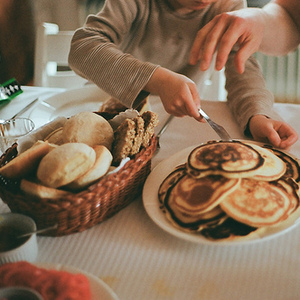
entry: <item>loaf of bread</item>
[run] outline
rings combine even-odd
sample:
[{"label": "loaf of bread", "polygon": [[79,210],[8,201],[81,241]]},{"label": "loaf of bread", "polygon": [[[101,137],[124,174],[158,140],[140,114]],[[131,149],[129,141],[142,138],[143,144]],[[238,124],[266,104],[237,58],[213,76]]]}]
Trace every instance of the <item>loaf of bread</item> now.
[{"label": "loaf of bread", "polygon": [[92,112],[82,112],[73,116],[67,120],[63,127],[62,134],[62,139],[64,143],[83,143],[88,145],[92,147],[96,145],[103,145],[110,150],[112,146],[114,135],[113,130],[110,124],[102,117]]},{"label": "loaf of bread", "polygon": [[127,157],[131,157],[138,153],[142,147],[148,147],[151,139],[154,134],[154,130],[158,123],[158,116],[155,112],[147,111],[140,116],[138,116],[132,119],[127,119],[121,123],[114,133],[115,137],[114,140],[112,153],[113,155],[113,164],[115,165],[119,164],[122,160]]},{"label": "loaf of bread", "polygon": [[115,136],[113,148],[113,158],[114,164],[119,164],[122,160],[130,155],[136,133],[136,125],[134,120],[130,119],[126,119],[117,129],[115,133]]},{"label": "loaf of bread", "polygon": [[16,157],[7,163],[7,164],[0,168],[0,174],[6,178],[15,179],[23,178],[35,172],[40,161],[48,152],[52,150],[55,146],[47,142],[41,141],[37,141],[33,146]]},{"label": "loaf of bread", "polygon": [[156,113],[149,111],[147,111],[142,114],[142,118],[144,119],[144,132],[142,144],[143,147],[147,147],[148,146],[151,139],[154,134],[155,127],[158,125],[158,116]]},{"label": "loaf of bread", "polygon": [[138,153],[139,152],[143,142],[144,130],[144,124],[145,124],[144,120],[141,116],[137,116],[139,117],[134,118],[135,126],[135,136],[133,142],[132,149],[131,147],[130,155],[132,156]]},{"label": "loaf of bread", "polygon": [[89,170],[93,166],[95,162],[96,156],[95,152],[93,148],[83,143],[67,143],[57,147],[42,158],[37,170],[37,177],[43,185],[54,188],[57,188],[68,184],[81,176]]},{"label": "loaf of bread", "polygon": [[109,169],[111,165],[112,159],[112,155],[111,153],[105,146],[101,145],[96,145],[94,148],[96,155],[96,159],[95,163],[91,169],[90,169],[84,174],[69,184],[68,183],[67,188],[74,190],[78,190],[84,188],[89,185],[93,183],[105,175]]},{"label": "loaf of bread", "polygon": [[72,194],[70,192],[50,187],[47,187],[38,183],[24,179],[22,179],[20,185],[20,189],[25,193],[29,195],[44,199],[59,199]]},{"label": "loaf of bread", "polygon": [[64,143],[62,135],[63,127],[61,127],[57,129],[50,133],[45,139],[45,141],[49,141],[48,142],[53,144],[60,145]]}]

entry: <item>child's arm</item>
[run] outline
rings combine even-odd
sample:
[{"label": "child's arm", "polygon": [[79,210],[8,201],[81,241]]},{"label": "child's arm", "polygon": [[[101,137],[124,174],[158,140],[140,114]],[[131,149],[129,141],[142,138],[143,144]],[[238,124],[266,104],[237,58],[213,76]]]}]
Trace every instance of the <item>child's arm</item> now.
[{"label": "child's arm", "polygon": [[271,119],[263,115],[254,115],[250,120],[249,125],[249,129],[254,140],[271,143],[274,146],[283,149],[288,150],[298,139],[298,135],[296,131],[288,124],[284,122]]},{"label": "child's arm", "polygon": [[181,117],[185,115],[188,115],[198,120],[202,120],[202,117],[199,115],[198,108],[200,105],[200,98],[198,93],[196,84],[192,80],[185,76],[171,71],[167,69],[162,67],[158,67],[155,71],[146,85],[143,89],[153,94],[159,96],[162,102],[164,107],[167,112],[176,116]]}]

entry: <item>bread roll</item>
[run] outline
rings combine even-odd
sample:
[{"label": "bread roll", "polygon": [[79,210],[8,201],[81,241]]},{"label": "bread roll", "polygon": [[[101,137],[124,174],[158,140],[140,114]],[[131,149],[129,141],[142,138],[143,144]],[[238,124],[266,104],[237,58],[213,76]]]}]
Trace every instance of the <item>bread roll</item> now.
[{"label": "bread roll", "polygon": [[96,156],[94,149],[87,145],[83,143],[68,143],[60,146],[48,153],[41,161],[38,168],[37,173],[37,177],[45,186],[56,188],[67,184],[73,181],[85,173],[94,165]]},{"label": "bread roll", "polygon": [[62,131],[63,127],[61,127],[57,129],[50,133],[45,139],[45,141],[49,141],[48,142],[53,144],[60,145],[64,143],[62,137]]},{"label": "bread roll", "polygon": [[64,143],[73,142],[80,143],[84,143],[92,147],[96,145],[103,145],[110,150],[113,142],[114,136],[113,130],[110,124],[103,117],[96,114],[92,112],[82,112],[73,116],[67,120],[63,127],[62,138]]},{"label": "bread roll", "polygon": [[93,167],[82,176],[77,179],[69,184],[67,187],[74,190],[81,189],[91,184],[106,174],[111,165],[112,159],[112,155],[111,153],[105,146],[101,145],[95,145],[94,149],[96,153],[96,161]]},{"label": "bread roll", "polygon": [[7,178],[14,179],[23,178],[32,173],[35,172],[40,161],[47,153],[53,149],[53,145],[48,143],[49,142],[38,141],[30,148],[23,152],[15,158],[2,167],[0,169],[0,174]]},{"label": "bread roll", "polygon": [[20,185],[21,190],[25,193],[29,195],[34,196],[39,198],[54,199],[58,199],[63,198],[63,197],[68,195],[72,195],[72,193],[67,191],[57,189],[49,187],[44,186],[40,184],[24,179],[22,179]]}]

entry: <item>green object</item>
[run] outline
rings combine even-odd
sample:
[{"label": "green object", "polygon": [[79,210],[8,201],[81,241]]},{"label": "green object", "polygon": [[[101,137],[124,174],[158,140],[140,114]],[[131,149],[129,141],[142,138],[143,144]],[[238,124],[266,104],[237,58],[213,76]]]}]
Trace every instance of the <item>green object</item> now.
[{"label": "green object", "polygon": [[9,80],[2,84],[0,84],[0,101],[6,101],[11,100],[23,92],[20,85],[15,78],[13,78]]}]

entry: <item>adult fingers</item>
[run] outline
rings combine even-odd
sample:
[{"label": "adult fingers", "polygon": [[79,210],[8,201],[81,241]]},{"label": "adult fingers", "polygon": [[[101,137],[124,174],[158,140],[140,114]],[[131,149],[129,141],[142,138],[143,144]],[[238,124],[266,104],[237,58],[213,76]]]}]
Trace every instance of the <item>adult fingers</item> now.
[{"label": "adult fingers", "polygon": [[208,69],[211,63],[213,55],[218,47],[217,53],[216,69],[221,70],[224,66],[227,60],[229,54],[233,47],[239,39],[244,33],[243,26],[243,20],[240,18],[235,16],[228,13],[224,13],[217,16],[200,30],[198,32],[191,50],[190,61],[191,64],[196,64],[200,58],[200,69],[204,71]]},{"label": "adult fingers", "polygon": [[[240,26],[240,20],[236,17],[230,24],[227,28],[219,42],[219,46],[218,48],[216,60],[216,64],[215,66],[216,70],[221,70],[225,65],[227,61],[229,55],[233,48],[241,38],[243,36],[244,32],[242,26]],[[241,43],[240,45],[240,49],[244,49],[245,44]]]},{"label": "adult fingers", "polygon": [[237,71],[241,74],[244,72],[246,62],[251,55],[257,51],[257,48],[255,44],[250,40],[249,41],[245,41],[241,44],[239,49],[236,54],[234,60]]},{"label": "adult fingers", "polygon": [[[209,49],[205,42],[208,37],[212,34],[211,30],[213,29],[217,21],[217,18],[214,18],[213,20],[206,25],[200,30],[198,32],[191,49],[190,56],[190,64],[195,65],[198,61],[200,57],[202,60],[202,55],[204,55],[204,59],[210,64],[216,46],[216,42],[210,42],[209,47]],[[206,48],[205,51],[204,50],[203,52],[204,44]]]}]

